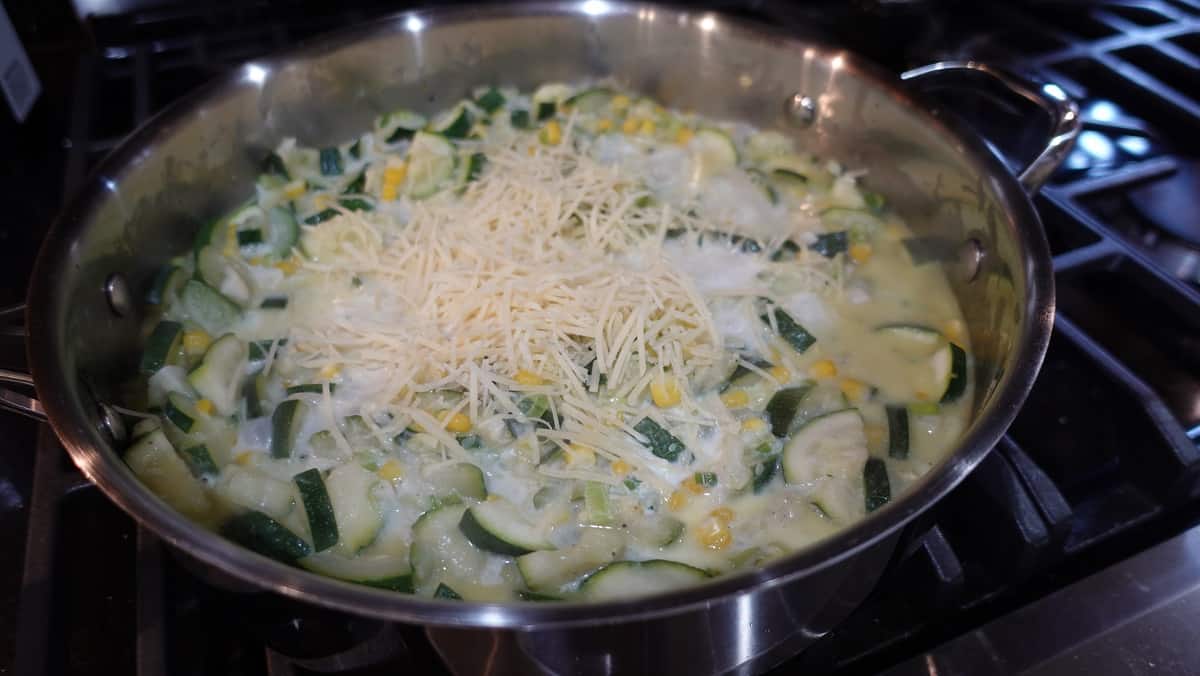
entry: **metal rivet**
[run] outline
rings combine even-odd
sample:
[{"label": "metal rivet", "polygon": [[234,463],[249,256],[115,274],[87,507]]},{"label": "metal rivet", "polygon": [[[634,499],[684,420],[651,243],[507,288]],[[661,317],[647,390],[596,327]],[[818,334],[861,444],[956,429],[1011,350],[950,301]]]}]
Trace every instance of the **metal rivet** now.
[{"label": "metal rivet", "polygon": [[115,315],[124,317],[133,311],[133,303],[128,284],[121,273],[112,273],[106,280],[104,286],[104,292],[110,308]]},{"label": "metal rivet", "polygon": [[792,122],[802,126],[809,126],[816,120],[816,103],[810,96],[797,92],[787,99],[785,103],[785,111]]},{"label": "metal rivet", "polygon": [[107,433],[115,442],[122,442],[126,440],[127,436],[127,432],[122,418],[116,410],[105,404],[99,404],[100,418],[100,425],[101,431]]},{"label": "metal rivet", "polygon": [[962,276],[965,282],[972,282],[978,277],[986,251],[981,241],[976,238],[970,238],[961,245],[958,254],[958,259]]}]

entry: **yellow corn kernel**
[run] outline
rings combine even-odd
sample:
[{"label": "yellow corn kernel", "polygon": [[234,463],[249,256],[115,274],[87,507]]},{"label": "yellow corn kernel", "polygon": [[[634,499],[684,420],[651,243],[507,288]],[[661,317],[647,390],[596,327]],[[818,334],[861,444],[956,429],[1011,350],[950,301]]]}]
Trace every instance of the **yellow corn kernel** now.
[{"label": "yellow corn kernel", "polygon": [[917,390],[914,394],[915,398],[919,401],[927,401],[930,399],[930,395],[923,391]]},{"label": "yellow corn kernel", "polygon": [[383,479],[394,483],[403,477],[403,469],[399,462],[393,459],[389,459],[376,471],[377,475]]},{"label": "yellow corn kernel", "polygon": [[612,129],[613,123],[612,119],[606,118],[602,118],[597,121],[596,128],[598,132],[606,132]]},{"label": "yellow corn kernel", "polygon": [[670,495],[667,501],[668,508],[673,511],[679,511],[688,503],[688,496],[686,492],[680,490],[676,490]]},{"label": "yellow corn kernel", "polygon": [[944,322],[941,328],[943,333],[950,341],[958,343],[962,340],[965,332],[965,327],[963,322],[957,318]]},{"label": "yellow corn kernel", "polygon": [[460,434],[469,432],[472,428],[472,424],[469,416],[463,413],[459,412],[450,417],[445,423],[445,429],[450,432]]},{"label": "yellow corn kernel", "polygon": [[822,359],[814,363],[809,369],[809,374],[814,378],[822,379],[825,378],[831,378],[837,375],[837,369],[835,364],[829,359]]},{"label": "yellow corn kernel", "polygon": [[722,550],[727,548],[732,542],[732,533],[728,525],[715,518],[710,517],[705,519],[701,522],[698,537],[701,544],[710,549],[717,550]]},{"label": "yellow corn kernel", "polygon": [[700,495],[706,492],[706,487],[697,482],[693,476],[690,476],[681,483],[681,487],[694,494]]},{"label": "yellow corn kernel", "polygon": [[380,194],[380,198],[384,201],[390,202],[395,201],[398,195],[398,189],[396,184],[385,184],[381,187]]},{"label": "yellow corn kernel", "polygon": [[328,380],[336,377],[341,371],[341,366],[336,364],[330,364],[321,368],[318,373],[321,378]]},{"label": "yellow corn kernel", "polygon": [[788,369],[782,366],[775,366],[770,368],[768,372],[772,377],[781,383],[786,383],[790,381],[791,375]]},{"label": "yellow corn kernel", "polygon": [[557,120],[549,120],[543,127],[539,135],[539,139],[544,143],[548,145],[558,145],[562,139],[562,130],[561,126]]},{"label": "yellow corn kernel", "polygon": [[649,119],[643,120],[639,126],[639,132],[643,135],[652,135],[656,130],[656,125],[654,121]]},{"label": "yellow corn kernel", "polygon": [[635,133],[639,129],[641,121],[635,117],[629,117],[622,123],[621,131],[625,134],[630,135]]},{"label": "yellow corn kernel", "polygon": [[590,448],[585,446],[574,444],[570,444],[564,448],[566,464],[571,467],[590,467],[595,465],[595,452]]},{"label": "yellow corn kernel", "polygon": [[389,163],[385,168],[383,174],[383,185],[386,186],[388,185],[397,186],[404,182],[407,172],[407,163],[401,162],[394,165]]},{"label": "yellow corn kernel", "polygon": [[302,179],[297,179],[285,184],[283,191],[284,196],[293,200],[303,195],[307,190],[306,182]]},{"label": "yellow corn kernel", "polygon": [[518,384],[528,386],[537,386],[546,384],[546,380],[537,374],[527,370],[521,369],[514,375],[514,379]]},{"label": "yellow corn kernel", "polygon": [[313,204],[315,209],[322,210],[331,206],[333,202],[332,197],[327,194],[320,194],[313,198]]},{"label": "yellow corn kernel", "polygon": [[688,128],[682,128],[677,131],[674,139],[677,144],[682,145],[687,145],[693,139],[695,134],[693,130]]},{"label": "yellow corn kernel", "polygon": [[293,257],[274,264],[276,268],[283,272],[285,276],[289,276],[293,274],[298,270],[299,266]]},{"label": "yellow corn kernel", "polygon": [[207,399],[200,399],[196,404],[196,409],[201,413],[207,415],[211,415],[215,409],[213,402]]},{"label": "yellow corn kernel", "polygon": [[254,454],[250,451],[244,451],[234,456],[234,462],[239,465],[246,466],[252,464]]},{"label": "yellow corn kernel", "polygon": [[623,110],[628,108],[631,102],[630,98],[625,95],[618,94],[611,99],[611,105],[614,110]]},{"label": "yellow corn kernel", "polygon": [[623,460],[616,460],[611,465],[611,469],[614,474],[618,476],[625,476],[632,470],[631,466]]},{"label": "yellow corn kernel", "polygon": [[758,432],[764,430],[767,424],[760,418],[750,418],[742,422],[741,429],[744,432]]},{"label": "yellow corn kernel", "polygon": [[720,507],[710,512],[710,516],[722,523],[728,524],[734,519],[734,513],[732,509],[728,507]]},{"label": "yellow corn kernel", "polygon": [[651,397],[657,407],[664,408],[669,408],[678,405],[682,399],[681,390],[678,381],[673,377],[667,376],[660,379],[654,379],[650,384]]},{"label": "yellow corn kernel", "polygon": [[266,261],[262,256],[257,256],[252,258],[248,261],[251,265],[256,266],[261,266]]},{"label": "yellow corn kernel", "polygon": [[855,263],[862,264],[866,263],[871,258],[873,251],[870,243],[861,242],[853,244],[849,247],[849,256]]},{"label": "yellow corn kernel", "polygon": [[734,390],[721,395],[721,400],[727,408],[733,409],[746,407],[749,403],[749,395],[743,390]]},{"label": "yellow corn kernel", "polygon": [[866,386],[860,381],[850,378],[845,378],[839,384],[840,389],[847,399],[853,402],[861,401],[866,392]]},{"label": "yellow corn kernel", "polygon": [[208,333],[201,329],[185,331],[182,338],[182,344],[185,351],[191,355],[199,355],[206,351],[212,341],[211,337]]}]

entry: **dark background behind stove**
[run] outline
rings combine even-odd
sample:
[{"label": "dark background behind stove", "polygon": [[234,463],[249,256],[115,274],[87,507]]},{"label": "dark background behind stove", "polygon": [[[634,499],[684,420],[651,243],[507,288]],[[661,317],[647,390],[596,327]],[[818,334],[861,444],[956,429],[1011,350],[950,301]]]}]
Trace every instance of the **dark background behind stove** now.
[{"label": "dark background behind stove", "polygon": [[[942,58],[979,57],[1063,86],[1084,105],[1086,130],[1067,165],[1036,200],[1055,258],[1060,314],[1043,373],[1009,435],[963,486],[912,526],[879,590],[842,627],[781,674],[803,667],[811,672],[872,673],[915,656],[1200,522],[1200,453],[1200,277],[1194,267],[1200,258],[1200,170],[1200,0],[1135,0],[977,3],[964,0],[848,0],[739,3],[703,0],[696,4],[840,42],[896,72]],[[0,415],[0,664],[21,673],[307,674],[331,664],[321,654],[396,641],[376,625],[288,606],[261,594],[250,601],[203,585],[77,473],[43,427]],[[19,126],[4,107],[0,118],[0,305],[21,302],[39,240],[64,199],[95,162],[149,115],[222,71],[316,34],[415,5],[393,2],[259,0],[237,3],[100,2],[118,12],[80,20],[65,0],[6,0],[5,5],[25,42],[45,89],[28,120]],[[1005,101],[958,95],[953,105],[1017,165],[1029,152],[1030,128]],[[0,325],[0,369],[22,366],[18,332]],[[416,631],[399,633],[408,649],[398,660],[437,669]],[[316,626],[324,642],[275,622],[280,617],[297,617],[302,630]]]}]

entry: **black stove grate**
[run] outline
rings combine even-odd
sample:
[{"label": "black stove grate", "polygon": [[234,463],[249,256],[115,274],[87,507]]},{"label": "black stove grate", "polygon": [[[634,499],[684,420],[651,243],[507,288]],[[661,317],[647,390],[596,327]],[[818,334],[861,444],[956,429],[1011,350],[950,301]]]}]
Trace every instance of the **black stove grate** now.
[{"label": "black stove grate", "polygon": [[[1089,4],[1030,1],[1022,3],[931,3],[940,14],[899,17],[917,27],[902,44],[866,38],[886,32],[870,21],[894,19],[887,8],[908,3],[825,3],[807,7],[757,2],[740,11],[810,32],[816,24],[895,70],[942,58],[978,57],[1060,83],[1084,105],[1086,128],[1077,151],[1036,200],[1054,254],[1060,312],[1042,375],[1008,436],[960,488],[909,528],[879,589],[851,618],[783,671],[871,673],[945,641],[1200,521],[1200,224],[1200,191],[1193,188],[1200,151],[1200,91],[1192,84],[1200,67],[1200,0],[1114,0]],[[68,463],[50,433],[42,429],[33,480],[20,607],[16,673],[228,674],[395,673],[399,664],[421,673],[439,673],[438,661],[418,629],[350,618],[261,593],[233,593],[212,585],[111,505]],[[314,34],[395,10],[381,2],[339,4],[262,1],[197,9],[183,6],[94,20],[90,25],[98,49],[82,61],[78,72],[64,193],[71,194],[89,168],[148,116],[220,72]],[[981,130],[1004,148],[1004,133],[983,123]]]}]

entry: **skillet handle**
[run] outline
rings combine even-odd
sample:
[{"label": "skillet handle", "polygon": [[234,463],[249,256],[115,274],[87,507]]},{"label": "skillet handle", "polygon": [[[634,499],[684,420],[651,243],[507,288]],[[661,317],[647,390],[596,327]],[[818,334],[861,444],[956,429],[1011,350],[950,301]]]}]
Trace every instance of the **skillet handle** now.
[{"label": "skillet handle", "polygon": [[[11,411],[44,422],[47,418],[41,403],[35,398],[11,389],[0,387],[0,409]],[[0,309],[0,326],[3,326],[3,336],[24,336],[23,320],[25,309],[24,303]],[[34,382],[30,375],[19,371],[0,369],[0,383],[16,385],[34,390]]]},{"label": "skillet handle", "polygon": [[1082,127],[1078,104],[1067,96],[1062,88],[1052,83],[1036,84],[977,61],[944,61],[923,66],[901,73],[901,80],[937,88],[949,86],[964,75],[981,74],[990,78],[1012,93],[1031,102],[1048,114],[1051,122],[1049,137],[1041,152],[1018,174],[1018,181],[1029,195],[1036,194],[1067,157]]}]

